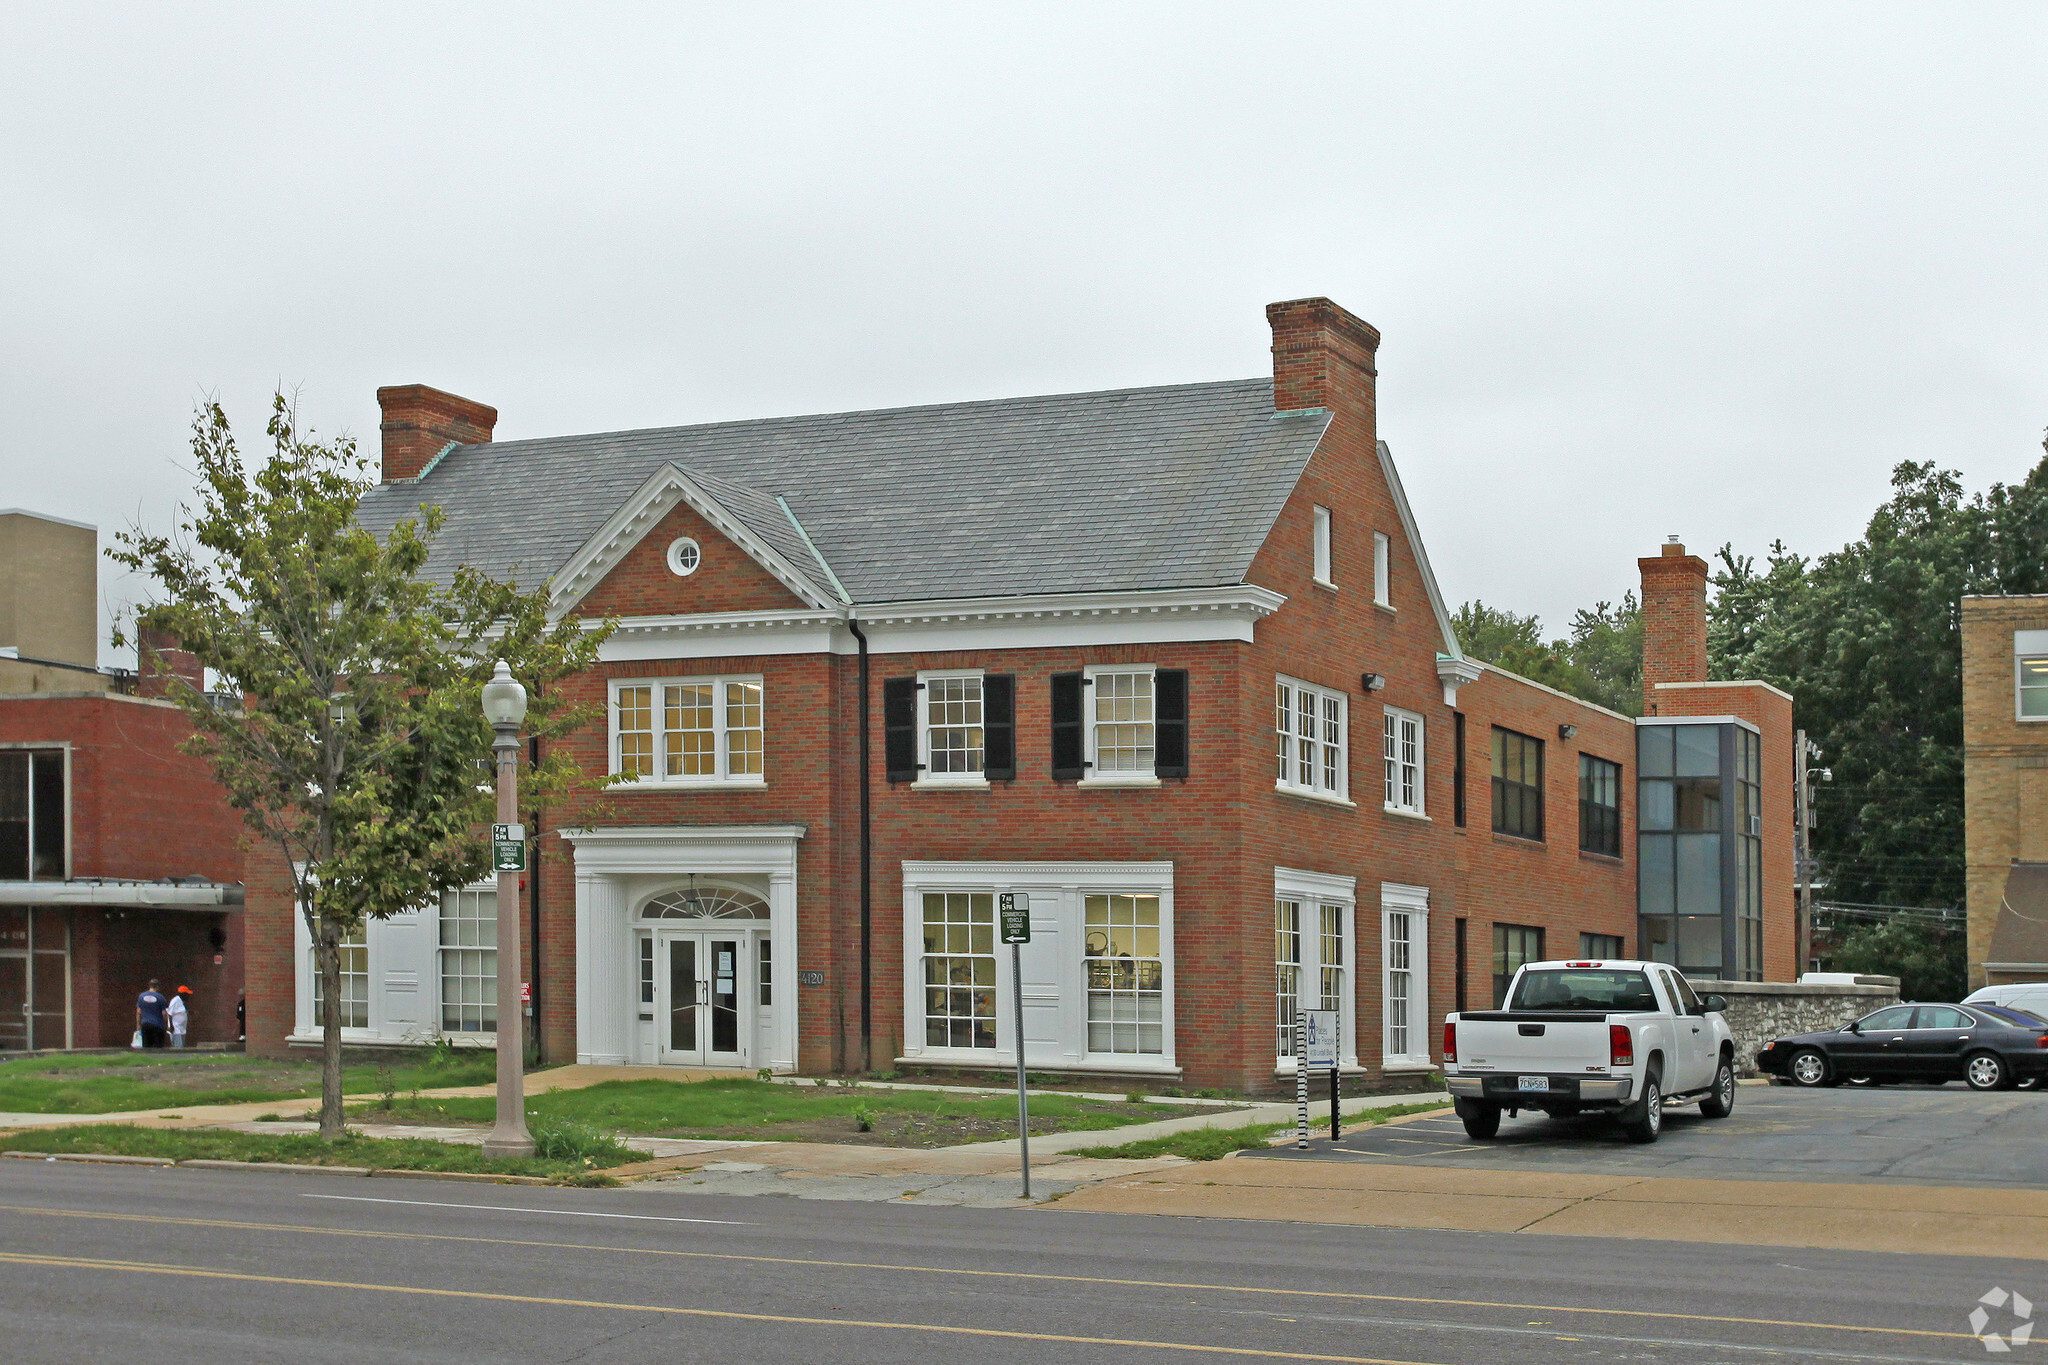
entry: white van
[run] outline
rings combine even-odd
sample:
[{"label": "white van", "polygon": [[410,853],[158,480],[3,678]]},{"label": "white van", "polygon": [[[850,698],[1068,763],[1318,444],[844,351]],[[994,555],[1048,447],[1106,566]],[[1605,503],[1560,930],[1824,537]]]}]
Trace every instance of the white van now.
[{"label": "white van", "polygon": [[1963,1004],[1997,1005],[2026,1011],[2038,1017],[2048,1018],[2048,981],[2039,982],[2003,984],[1984,987],[1965,997]]}]

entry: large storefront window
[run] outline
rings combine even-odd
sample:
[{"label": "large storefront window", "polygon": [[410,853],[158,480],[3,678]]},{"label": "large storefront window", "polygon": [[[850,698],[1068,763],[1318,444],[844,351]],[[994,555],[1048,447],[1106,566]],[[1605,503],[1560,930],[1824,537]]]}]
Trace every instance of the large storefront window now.
[{"label": "large storefront window", "polygon": [[1158,896],[1116,895],[1088,895],[1085,904],[1085,954],[1087,974],[1088,1051],[1105,1054],[1160,1054],[1163,1050],[1163,1000],[1164,970],[1160,952],[1159,903]]},{"label": "large storefront window", "polygon": [[996,1046],[996,996],[994,895],[986,893],[928,893],[923,896],[924,1036],[926,1046],[993,1050]]},{"label": "large storefront window", "polygon": [[[369,978],[367,946],[363,928],[359,926],[339,942],[339,1021],[342,1028],[365,1029],[369,1027]],[[324,990],[316,950],[309,965],[313,988],[313,1027],[316,1031],[324,1027]]]},{"label": "large storefront window", "polygon": [[495,1032],[497,1024],[496,890],[464,890],[447,894],[442,901],[439,928],[439,963],[442,1032]]}]

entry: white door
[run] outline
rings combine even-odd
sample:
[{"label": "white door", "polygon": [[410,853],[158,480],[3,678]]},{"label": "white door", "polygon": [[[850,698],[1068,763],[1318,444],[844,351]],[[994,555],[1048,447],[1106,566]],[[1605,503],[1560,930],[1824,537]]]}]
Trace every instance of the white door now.
[{"label": "white door", "polygon": [[753,1011],[745,1008],[745,987],[749,979],[752,936],[744,931],[685,932],[662,930],[654,934],[656,1059],[663,1064],[746,1068],[753,1063]]},{"label": "white door", "polygon": [[1667,990],[1679,1012],[1672,1025],[1677,1053],[1663,1087],[1667,1094],[1704,1088],[1712,1083],[1718,1068],[1718,1051],[1714,1034],[1703,1006],[1680,973],[1665,971]]}]

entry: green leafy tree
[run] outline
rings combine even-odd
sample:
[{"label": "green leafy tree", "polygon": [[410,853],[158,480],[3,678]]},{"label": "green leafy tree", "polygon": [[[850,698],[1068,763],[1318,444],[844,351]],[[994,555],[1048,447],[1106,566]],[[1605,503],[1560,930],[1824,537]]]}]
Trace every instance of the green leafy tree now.
[{"label": "green leafy tree", "polygon": [[[355,521],[356,502],[374,481],[348,437],[322,444],[300,434],[291,405],[279,394],[267,429],[273,449],[261,468],[246,469],[222,408],[210,402],[196,412],[191,445],[198,471],[197,508],[183,508],[176,535],[124,532],[109,556],[153,579],[153,599],[139,619],[171,634],[242,703],[231,708],[179,681],[168,692],[192,720],[189,751],[205,759],[252,832],[288,865],[314,949],[322,1000],[323,1070],[321,1133],[332,1140],[342,1134],[339,949],[365,922],[413,909],[486,874],[489,858],[480,830],[494,809],[489,727],[480,713],[480,687],[501,658],[530,691],[529,736],[557,738],[589,722],[590,709],[566,704],[555,683],[590,666],[610,626],[588,631],[574,619],[550,622],[546,587],[528,591],[462,567],[443,585],[423,576],[444,513],[433,507],[401,522],[381,541]],[[586,782],[568,755],[557,753],[523,774],[520,797],[534,806]]]},{"label": "green leafy tree", "polygon": [[1937,923],[1905,915],[1893,915],[1876,922],[1860,924],[1839,934],[1818,953],[1823,970],[1897,976],[1900,981],[1900,999],[1908,1001],[1958,1001],[1966,991],[1966,936],[1960,923]]},{"label": "green leafy tree", "polygon": [[1569,639],[1543,642],[1541,620],[1533,615],[1521,616],[1475,600],[1458,607],[1451,620],[1464,653],[1513,673],[1631,716],[1640,710],[1641,630],[1635,599],[1631,593],[1619,606],[1605,602],[1575,614]]},{"label": "green leafy tree", "polygon": [[1925,462],[1906,462],[1894,469],[1891,497],[1874,513],[1861,539],[1809,562],[1774,543],[1763,567],[1723,546],[1709,610],[1713,677],[1759,677],[1793,694],[1797,721],[1821,747],[1834,781],[1816,784],[1814,851],[1831,899],[1903,906],[1953,906],[1963,898],[1962,707],[1959,599],[1969,595],[2048,591],[2048,461],[2020,483],[1966,496],[1958,474]]}]

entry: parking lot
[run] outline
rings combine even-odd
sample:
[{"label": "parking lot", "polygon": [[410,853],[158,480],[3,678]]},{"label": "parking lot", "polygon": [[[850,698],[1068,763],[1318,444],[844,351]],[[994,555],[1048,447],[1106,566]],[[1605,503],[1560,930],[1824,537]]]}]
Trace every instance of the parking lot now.
[{"label": "parking lot", "polygon": [[1596,1116],[1559,1120],[1531,1113],[1504,1119],[1497,1139],[1475,1143],[1449,1113],[1352,1133],[1334,1145],[1325,1133],[1304,1152],[1289,1146],[1258,1152],[1258,1158],[1391,1162],[1420,1165],[1717,1179],[1942,1184],[2048,1189],[2048,1094],[2038,1090],[1980,1093],[1955,1085],[1813,1090],[1745,1085],[1738,1088],[1735,1112],[1723,1120],[1704,1119],[1692,1105],[1669,1110],[1659,1142],[1640,1146],[1628,1142],[1611,1120]]}]

